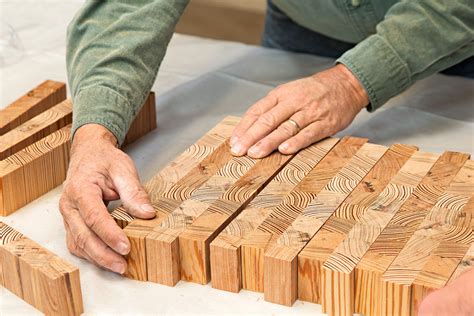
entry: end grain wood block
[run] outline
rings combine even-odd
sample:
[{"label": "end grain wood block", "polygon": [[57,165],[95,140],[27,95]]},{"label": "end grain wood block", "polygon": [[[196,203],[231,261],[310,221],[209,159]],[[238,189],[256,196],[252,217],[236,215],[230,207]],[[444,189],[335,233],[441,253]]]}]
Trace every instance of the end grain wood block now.
[{"label": "end grain wood block", "polygon": [[7,216],[23,206],[49,191],[63,182],[66,177],[67,170],[69,162],[70,138],[70,124],[38,141],[4,160],[0,161],[0,216]]},{"label": "end grain wood block", "polygon": [[297,153],[295,157],[287,164],[243,211],[211,242],[210,249],[211,281],[212,287],[233,292],[238,292],[242,288],[241,267],[241,245],[245,237],[250,234],[269,216],[273,209],[279,205],[287,194],[294,189],[297,184],[309,173],[338,142],[337,138],[328,138],[317,143]]},{"label": "end grain wood block", "polygon": [[0,222],[0,269],[2,276],[2,285],[16,295],[47,315],[80,315],[83,311],[82,296],[78,269],[26,237],[22,235],[4,223]]},{"label": "end grain wood block", "polygon": [[[356,267],[355,286],[356,291],[355,298],[355,312],[366,314],[380,314],[381,290],[381,277],[412,235],[431,208],[457,174],[468,158],[465,154],[450,152],[445,152],[438,159],[410,196],[396,212],[388,219],[388,223],[384,224],[383,229],[364,255]],[[405,181],[412,181],[408,176]]]},{"label": "end grain wood block", "polygon": [[388,147],[366,143],[362,146],[351,160],[341,170],[305,208],[284,232],[268,246],[264,256],[264,298],[268,301],[291,306],[297,298],[297,257],[299,253],[307,243],[318,231],[324,224],[329,217],[333,214],[356,187],[366,176],[387,150]]},{"label": "end grain wood block", "polygon": [[189,226],[179,235],[179,248],[181,268],[181,279],[198,283],[205,284],[210,281],[210,261],[209,246],[212,241],[232,219],[236,217],[276,174],[289,162],[293,155],[283,155],[278,152],[275,152],[270,155],[258,161],[255,166],[235,183],[217,202],[212,205],[205,211]]},{"label": "end grain wood block", "polygon": [[[152,200],[160,197],[176,183],[180,179],[192,169],[198,165],[201,161],[227,139],[231,134],[233,129],[241,118],[233,116],[229,116],[225,118],[216,126],[205,135],[192,145],[145,184],[145,188],[149,194]],[[111,214],[120,227],[124,228],[134,220],[133,216],[129,215],[123,207],[118,207]]]},{"label": "end grain wood block", "polygon": [[48,79],[0,111],[0,137],[6,133],[59,103],[66,99],[66,87],[65,83],[49,80]]},{"label": "end grain wood block", "polygon": [[305,177],[290,193],[285,196],[284,200],[271,210],[270,215],[252,232],[246,235],[241,245],[241,253],[242,287],[249,290],[263,292],[264,288],[264,253],[270,241],[275,239],[287,228],[309,203],[346,164],[367,141],[367,139],[348,137],[344,137],[339,142]]},{"label": "end grain wood block", "polygon": [[0,161],[10,156],[57,130],[71,123],[72,121],[72,104],[69,100],[65,100],[33,118],[12,130],[1,136],[0,137]]}]

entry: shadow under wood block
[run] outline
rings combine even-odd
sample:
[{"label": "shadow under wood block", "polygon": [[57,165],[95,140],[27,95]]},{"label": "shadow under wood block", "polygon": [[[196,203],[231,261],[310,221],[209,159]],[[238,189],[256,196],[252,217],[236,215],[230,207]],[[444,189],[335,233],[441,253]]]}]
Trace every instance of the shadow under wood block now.
[{"label": "shadow under wood block", "polygon": [[0,136],[22,124],[66,99],[66,85],[63,83],[50,80],[47,80],[42,83],[0,111]]},{"label": "shadow under wood block", "polygon": [[7,289],[28,303],[47,315],[80,315],[83,311],[83,305],[79,274],[79,270],[68,262],[62,259],[23,235],[4,223],[0,222],[0,284]]}]

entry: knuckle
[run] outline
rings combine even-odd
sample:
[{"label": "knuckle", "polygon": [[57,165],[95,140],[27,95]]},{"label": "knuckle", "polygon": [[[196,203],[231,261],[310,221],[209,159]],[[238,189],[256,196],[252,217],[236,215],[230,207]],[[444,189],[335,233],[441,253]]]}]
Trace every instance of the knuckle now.
[{"label": "knuckle", "polygon": [[288,123],[286,124],[281,124],[278,129],[280,130],[280,132],[287,136],[291,137],[291,136],[295,134],[294,126],[293,128],[291,125],[290,127]]},{"label": "knuckle", "polygon": [[263,126],[267,128],[274,128],[276,124],[277,121],[275,117],[272,113],[267,113],[267,114],[260,116],[258,120],[257,121],[258,124]]},{"label": "knuckle", "polygon": [[75,246],[74,246],[76,250],[84,250],[86,247],[89,240],[89,238],[88,234],[84,232],[79,232],[81,233],[77,233],[74,238],[74,242]]},{"label": "knuckle", "polygon": [[95,231],[95,229],[100,222],[100,216],[97,212],[93,210],[89,210],[88,212],[87,210],[85,217],[84,216],[84,221],[88,227]]}]

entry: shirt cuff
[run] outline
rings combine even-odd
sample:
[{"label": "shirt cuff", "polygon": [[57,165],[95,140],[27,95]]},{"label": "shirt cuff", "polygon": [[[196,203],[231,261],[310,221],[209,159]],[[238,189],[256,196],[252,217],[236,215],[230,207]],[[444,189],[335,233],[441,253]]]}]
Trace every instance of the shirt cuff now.
[{"label": "shirt cuff", "polygon": [[119,146],[123,143],[130,124],[133,117],[133,113],[132,108],[127,100],[115,91],[105,86],[94,86],[86,88],[80,90],[73,100],[73,121],[71,137],[73,138],[77,129],[86,124],[98,124],[103,126],[113,133],[117,139]]},{"label": "shirt cuff", "polygon": [[336,62],[343,64],[357,77],[366,90],[370,99],[370,103],[367,108],[371,112],[380,107],[392,97],[402,92],[412,84],[410,71],[406,63],[401,59],[397,53],[383,37],[375,34],[370,36],[351,49],[344,53]]}]

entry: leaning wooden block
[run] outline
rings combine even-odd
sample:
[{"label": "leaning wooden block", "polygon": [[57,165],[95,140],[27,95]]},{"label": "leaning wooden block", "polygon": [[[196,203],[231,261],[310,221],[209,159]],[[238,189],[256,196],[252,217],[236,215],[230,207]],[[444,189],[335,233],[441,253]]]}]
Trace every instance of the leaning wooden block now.
[{"label": "leaning wooden block", "polygon": [[1,136],[0,137],[0,161],[10,156],[59,129],[71,123],[72,123],[72,104],[69,100],[65,100],[46,111],[34,117],[21,125]]},{"label": "leaning wooden block", "polygon": [[63,83],[50,80],[47,80],[42,83],[3,109],[0,110],[0,136],[6,133],[59,103],[66,99],[66,85]]},{"label": "leaning wooden block", "polygon": [[0,266],[2,285],[16,295],[47,315],[80,315],[83,311],[82,296],[78,269],[26,237],[17,232],[7,225],[0,221]]},{"label": "leaning wooden block", "polygon": [[301,182],[306,175],[320,162],[337,143],[338,139],[332,138],[328,138],[313,145],[299,152],[295,156],[250,203],[212,242],[210,246],[211,277],[212,287],[228,291],[237,292],[242,288],[241,246],[246,236],[250,234],[269,216],[273,209],[279,205],[287,194],[294,189],[297,184]]}]

